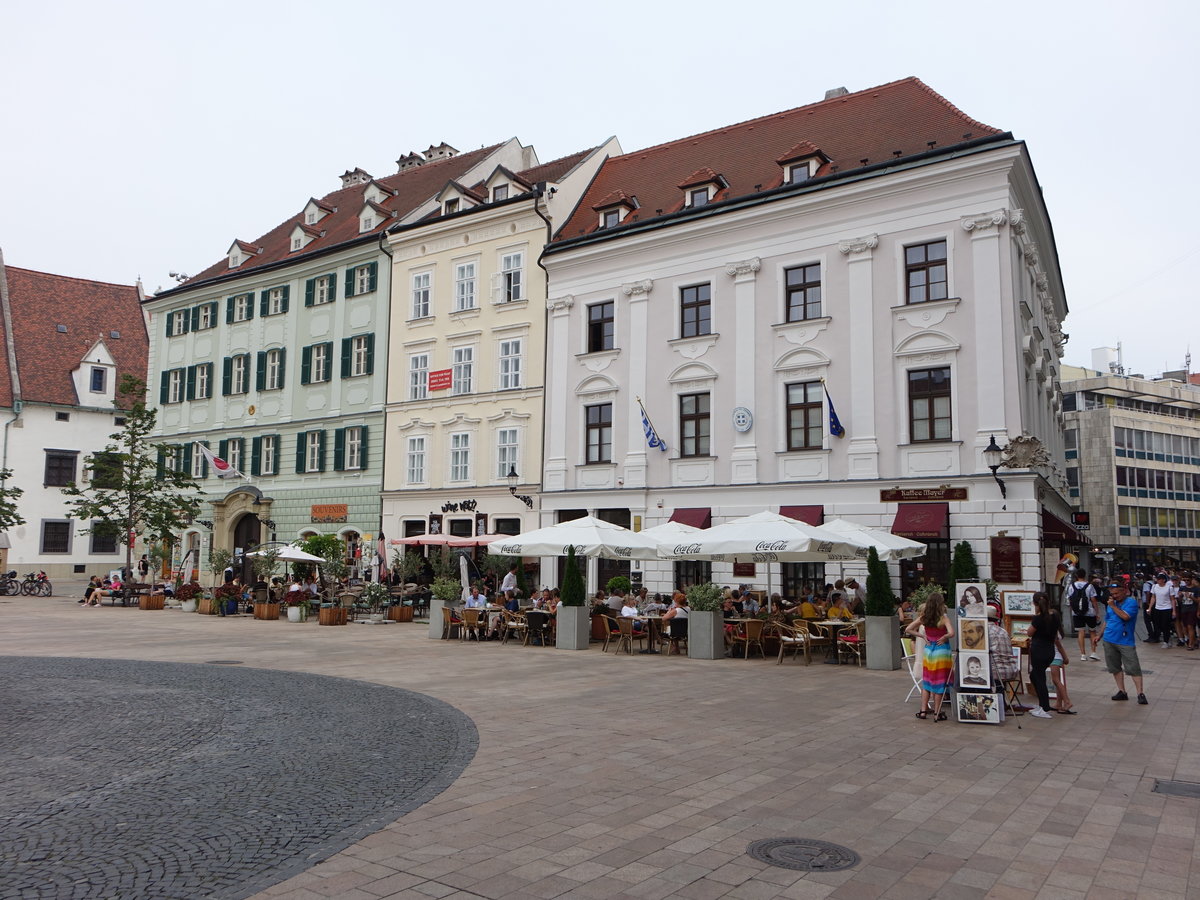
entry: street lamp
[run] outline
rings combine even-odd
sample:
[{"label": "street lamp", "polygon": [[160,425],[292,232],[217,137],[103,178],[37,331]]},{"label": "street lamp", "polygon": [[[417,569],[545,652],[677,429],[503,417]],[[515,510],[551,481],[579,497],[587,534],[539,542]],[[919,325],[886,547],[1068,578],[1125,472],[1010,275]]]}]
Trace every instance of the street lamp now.
[{"label": "street lamp", "polygon": [[997,445],[993,433],[990,437],[989,445],[983,451],[983,455],[985,464],[990,470],[1001,491],[1002,498],[1006,499],[1006,486],[1004,481],[999,477],[997,473],[1003,462],[1003,450]]},{"label": "street lamp", "polygon": [[517,495],[517,485],[519,481],[519,476],[515,468],[515,465],[511,465],[507,478],[510,493],[515,498],[523,502],[529,509],[533,509],[533,502],[532,498],[526,495]]}]

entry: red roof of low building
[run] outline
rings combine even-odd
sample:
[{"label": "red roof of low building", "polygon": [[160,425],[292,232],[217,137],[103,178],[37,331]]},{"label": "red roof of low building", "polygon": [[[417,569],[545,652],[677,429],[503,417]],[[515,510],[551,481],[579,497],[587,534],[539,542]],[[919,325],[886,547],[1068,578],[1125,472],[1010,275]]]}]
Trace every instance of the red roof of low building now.
[{"label": "red roof of low building", "polygon": [[[69,405],[78,405],[72,374],[93,344],[102,339],[117,365],[116,385],[125,373],[146,379],[148,355],[148,339],[141,307],[141,296],[137,286],[106,283],[5,266],[22,400]],[[6,353],[0,353],[0,405],[11,406],[13,398],[11,376]],[[0,347],[6,337],[6,323],[0,320]]]},{"label": "red roof of low building", "polygon": [[595,211],[614,204],[617,197],[635,198],[641,209],[626,218],[625,225],[681,210],[685,202],[679,187],[681,174],[706,169],[720,173],[730,183],[719,199],[743,197],[783,185],[784,172],[778,160],[784,159],[806,141],[826,156],[815,176],[850,172],[865,165],[898,161],[929,151],[1004,133],[969,117],[914,76],[902,80],[725,127],[608,159],[557,237],[560,242],[599,230]]}]

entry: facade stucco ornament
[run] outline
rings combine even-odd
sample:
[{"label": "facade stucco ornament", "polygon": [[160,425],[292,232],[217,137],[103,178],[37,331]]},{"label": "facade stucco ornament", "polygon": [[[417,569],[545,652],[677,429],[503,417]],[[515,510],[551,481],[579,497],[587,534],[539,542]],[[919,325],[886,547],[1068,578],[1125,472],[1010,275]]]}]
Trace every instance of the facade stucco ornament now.
[{"label": "facade stucco ornament", "polygon": [[831,321],[829,316],[817,319],[806,320],[801,324],[793,324],[776,326],[777,337],[781,338],[790,343],[797,346],[802,346],[811,342],[827,328]]},{"label": "facade stucco ornament", "polygon": [[1019,235],[1024,235],[1027,230],[1025,216],[1023,209],[1017,208],[1009,210],[1009,226],[1013,233]]},{"label": "facade stucco ornament", "polygon": [[1039,253],[1036,243],[1030,242],[1025,247],[1023,252],[1025,260],[1028,265],[1036,267],[1039,263]]},{"label": "facade stucco ornament", "polygon": [[725,267],[726,271],[729,276],[737,278],[755,275],[761,268],[761,258],[757,257],[748,259],[726,263]]},{"label": "facade stucco ornament", "polygon": [[981,232],[994,227],[998,228],[1008,221],[1007,210],[1001,209],[995,211],[973,216],[965,216],[960,220],[962,228],[968,232]]},{"label": "facade stucco ornament", "polygon": [[621,290],[624,295],[633,299],[645,299],[652,290],[654,281],[651,279],[643,279],[638,281],[627,283],[621,285]]},{"label": "facade stucco ornament", "polygon": [[847,255],[861,254],[873,250],[878,246],[879,240],[877,233],[872,233],[867,235],[855,238],[844,240],[839,242],[838,247],[840,252]]},{"label": "facade stucco ornament", "polygon": [[1023,434],[1011,440],[1003,452],[1002,467],[1017,469],[1028,468],[1048,468],[1052,465],[1053,461],[1043,443],[1037,438],[1024,432]]},{"label": "facade stucco ornament", "polygon": [[1049,285],[1048,276],[1043,272],[1038,272],[1035,276],[1035,283],[1038,290],[1042,292],[1048,291]]},{"label": "facade stucco ornament", "polygon": [[574,295],[563,295],[565,296],[547,299],[547,309],[552,312],[562,312],[570,309],[574,304]]}]

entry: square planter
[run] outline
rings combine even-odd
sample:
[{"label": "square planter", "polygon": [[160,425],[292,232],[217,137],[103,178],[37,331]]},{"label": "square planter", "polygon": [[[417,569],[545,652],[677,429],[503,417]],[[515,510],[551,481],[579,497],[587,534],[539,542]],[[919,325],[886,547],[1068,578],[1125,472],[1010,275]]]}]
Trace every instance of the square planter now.
[{"label": "square planter", "polygon": [[866,665],[868,669],[881,670],[895,670],[900,668],[903,656],[900,634],[899,618],[894,616],[866,616],[865,636],[866,642]]},{"label": "square planter", "polygon": [[318,624],[331,626],[338,625],[346,625],[348,620],[348,608],[344,607],[328,607],[322,606],[319,610]]},{"label": "square planter", "polygon": [[571,607],[559,606],[556,615],[556,648],[567,650],[586,650],[590,643],[591,619],[590,612],[587,607]]},{"label": "square planter", "polygon": [[724,625],[722,613],[718,611],[701,612],[690,611],[688,617],[688,629],[687,646],[689,659],[720,659],[724,657]]},{"label": "square planter", "polygon": [[441,640],[444,628],[443,615],[444,602],[434,596],[430,601],[430,607],[428,629],[428,638],[432,640]]},{"label": "square planter", "polygon": [[254,605],[254,619],[277,620],[280,616],[280,604],[276,602],[266,602],[260,603],[256,602]]},{"label": "square planter", "polygon": [[402,605],[396,605],[389,608],[387,612],[387,618],[392,621],[397,622],[413,622],[414,611],[412,606]]},{"label": "square planter", "polygon": [[210,597],[201,597],[199,601],[198,611],[200,615],[212,615],[216,614],[219,602]]},{"label": "square planter", "polygon": [[160,610],[164,609],[165,603],[165,595],[160,593],[155,594],[143,594],[139,596],[139,609],[144,610]]}]

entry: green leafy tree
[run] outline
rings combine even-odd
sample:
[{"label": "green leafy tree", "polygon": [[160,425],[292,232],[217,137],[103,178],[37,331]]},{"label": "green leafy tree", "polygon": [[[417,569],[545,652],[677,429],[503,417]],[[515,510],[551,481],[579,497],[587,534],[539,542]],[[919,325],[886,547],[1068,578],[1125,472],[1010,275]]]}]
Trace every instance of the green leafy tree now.
[{"label": "green leafy tree", "polygon": [[264,551],[261,551],[259,555],[252,557],[253,561],[253,570],[255,575],[262,580],[269,583],[272,576],[274,576],[278,563],[280,550],[276,548]]},{"label": "green leafy tree", "polygon": [[302,540],[299,545],[301,549],[308,553],[321,557],[324,561],[320,566],[323,580],[326,575],[335,580],[346,574],[347,568],[345,562],[345,546],[341,538],[335,534],[317,534],[310,535]]},{"label": "green leafy tree", "polygon": [[891,589],[887,565],[879,557],[873,546],[869,548],[867,561],[868,573],[866,588],[865,611],[866,616],[893,616],[896,611],[896,599]]},{"label": "green leafy tree", "polygon": [[631,580],[626,576],[620,574],[609,579],[606,586],[607,593],[611,594],[619,590],[628,593],[631,589]]},{"label": "green leafy tree", "polygon": [[9,487],[7,483],[14,473],[9,469],[0,469],[0,533],[25,523],[24,518],[19,514],[16,502],[24,492],[20,487]]},{"label": "green leafy tree", "polygon": [[424,571],[425,559],[421,554],[412,549],[408,549],[402,554],[400,550],[394,551],[392,565],[393,569],[398,571],[402,580],[406,583],[413,582]]},{"label": "green leafy tree", "polygon": [[211,551],[209,555],[209,562],[208,567],[210,572],[214,577],[214,582],[217,586],[222,583],[222,577],[225,570],[231,563],[233,559],[233,555],[232,551],[226,548],[216,548]]},{"label": "green leafy tree", "polygon": [[955,545],[952,561],[949,569],[948,580],[952,588],[956,582],[979,582],[979,569],[971,545],[968,541],[962,541]]},{"label": "green leafy tree", "polygon": [[580,607],[584,605],[586,590],[583,578],[577,563],[574,546],[569,546],[564,571],[563,582],[561,588],[561,604],[570,607]]},{"label": "green leafy tree", "polygon": [[126,568],[133,571],[133,545],[138,535],[179,533],[200,511],[200,486],[191,475],[172,464],[170,446],[150,440],[157,418],[156,411],[147,407],[145,382],[127,373],[122,378],[114,405],[125,410],[125,426],[110,435],[110,441],[103,450],[85,458],[84,463],[94,472],[90,483],[83,487],[73,482],[63,489],[71,517],[79,521],[95,523],[94,527],[80,530],[89,534],[93,529],[114,534],[126,548]]},{"label": "green leafy tree", "polygon": [[456,562],[452,560],[449,546],[432,546],[428,560],[435,580],[442,579],[459,580],[459,573]]}]

